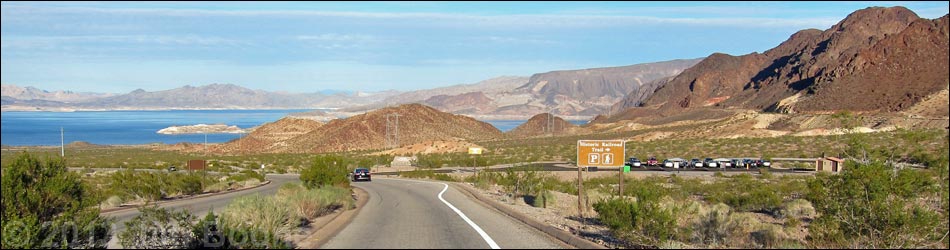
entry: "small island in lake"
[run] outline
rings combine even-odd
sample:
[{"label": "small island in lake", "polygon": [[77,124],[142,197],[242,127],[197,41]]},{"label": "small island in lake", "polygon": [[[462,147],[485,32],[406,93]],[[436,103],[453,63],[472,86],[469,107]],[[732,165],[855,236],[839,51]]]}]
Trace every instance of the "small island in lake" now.
[{"label": "small island in lake", "polygon": [[158,134],[174,135],[185,134],[237,134],[248,133],[252,131],[249,129],[242,129],[234,125],[230,126],[223,124],[215,124],[211,125],[203,124],[197,124],[199,125],[181,126],[173,126],[157,131]]}]

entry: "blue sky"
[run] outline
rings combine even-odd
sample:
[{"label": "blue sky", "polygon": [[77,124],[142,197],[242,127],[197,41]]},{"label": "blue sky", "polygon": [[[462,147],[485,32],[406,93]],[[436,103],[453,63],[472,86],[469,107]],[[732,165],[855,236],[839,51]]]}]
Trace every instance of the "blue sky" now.
[{"label": "blue sky", "polygon": [[715,52],[737,55],[764,51],[777,45],[798,30],[809,28],[826,29],[856,10],[872,6],[905,6],[925,18],[938,18],[948,13],[948,2],[936,2],[117,2],[2,2],[2,76],[1,83],[37,87],[42,89],[124,93],[140,88],[151,91],[216,83],[228,83],[269,91],[314,92],[327,89],[372,91],[387,90],[412,90],[475,82],[506,74],[523,76],[555,70],[616,66],[659,61],[703,57]]}]

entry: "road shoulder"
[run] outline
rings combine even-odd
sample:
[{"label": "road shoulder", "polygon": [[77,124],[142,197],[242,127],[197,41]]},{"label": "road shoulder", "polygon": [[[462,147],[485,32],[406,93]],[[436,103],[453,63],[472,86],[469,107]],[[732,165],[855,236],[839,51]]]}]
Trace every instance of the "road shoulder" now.
[{"label": "road shoulder", "polygon": [[603,246],[579,237],[533,219],[528,216],[518,212],[503,205],[492,199],[483,196],[464,183],[451,183],[456,189],[464,191],[462,193],[472,198],[479,203],[498,211],[527,225],[569,246],[581,249],[608,249]]},{"label": "road shoulder", "polygon": [[297,249],[318,249],[325,244],[350,224],[363,207],[368,203],[369,197],[368,192],[358,187],[352,187],[356,196],[356,208],[347,210],[339,211],[327,216],[322,217],[317,219],[313,224],[316,229],[311,235],[297,244]]}]

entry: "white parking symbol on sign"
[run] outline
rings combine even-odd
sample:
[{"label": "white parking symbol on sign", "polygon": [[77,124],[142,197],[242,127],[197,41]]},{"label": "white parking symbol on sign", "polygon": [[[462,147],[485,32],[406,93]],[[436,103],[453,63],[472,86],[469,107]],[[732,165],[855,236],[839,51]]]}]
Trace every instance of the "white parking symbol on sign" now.
[{"label": "white parking symbol on sign", "polygon": [[588,160],[588,164],[599,164],[600,160],[600,155],[596,153],[590,153],[589,156]]},{"label": "white parking symbol on sign", "polygon": [[603,155],[603,164],[613,164],[613,153],[606,153],[604,154]]}]

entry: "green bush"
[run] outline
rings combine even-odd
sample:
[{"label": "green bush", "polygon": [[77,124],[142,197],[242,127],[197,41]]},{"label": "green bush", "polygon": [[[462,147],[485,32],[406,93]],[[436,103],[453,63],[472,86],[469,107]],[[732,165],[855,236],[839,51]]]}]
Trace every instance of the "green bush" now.
[{"label": "green bush", "polygon": [[819,216],[810,226],[812,242],[820,247],[856,247],[865,246],[889,248],[924,248],[945,245],[946,227],[940,225],[946,222],[946,210],[940,211],[927,205],[922,201],[939,195],[933,182],[926,178],[922,178],[916,169],[896,170],[882,163],[858,164],[849,161],[842,173],[835,175],[821,174],[808,183],[809,191],[807,199],[813,203]]},{"label": "green bush", "polygon": [[111,237],[111,220],[100,217],[96,199],[89,198],[92,194],[90,188],[84,185],[77,174],[67,171],[64,161],[49,159],[44,163],[29,154],[21,154],[9,165],[3,167],[2,180],[2,191],[0,213],[2,217],[2,242],[0,248],[7,249],[42,248],[104,248]]},{"label": "green bush", "polygon": [[350,161],[344,157],[333,155],[323,155],[321,156],[316,156],[311,166],[303,170],[300,177],[301,180],[307,188],[312,189],[330,186],[343,187],[349,187],[349,183],[348,176],[349,172],[347,167],[350,163]]},{"label": "green bush", "polygon": [[140,214],[129,221],[125,222],[126,229],[119,236],[119,242],[123,247],[133,249],[195,249],[198,245],[198,235],[195,235],[193,231],[195,217],[184,210],[175,212],[155,207],[144,207],[139,209]]},{"label": "green bush", "polygon": [[674,240],[677,231],[675,211],[660,206],[658,200],[644,199],[638,199],[634,201],[630,201],[619,199],[612,199],[596,202],[593,207],[598,214],[601,222],[608,226],[613,233],[621,238],[641,244],[658,245],[663,242]]}]

